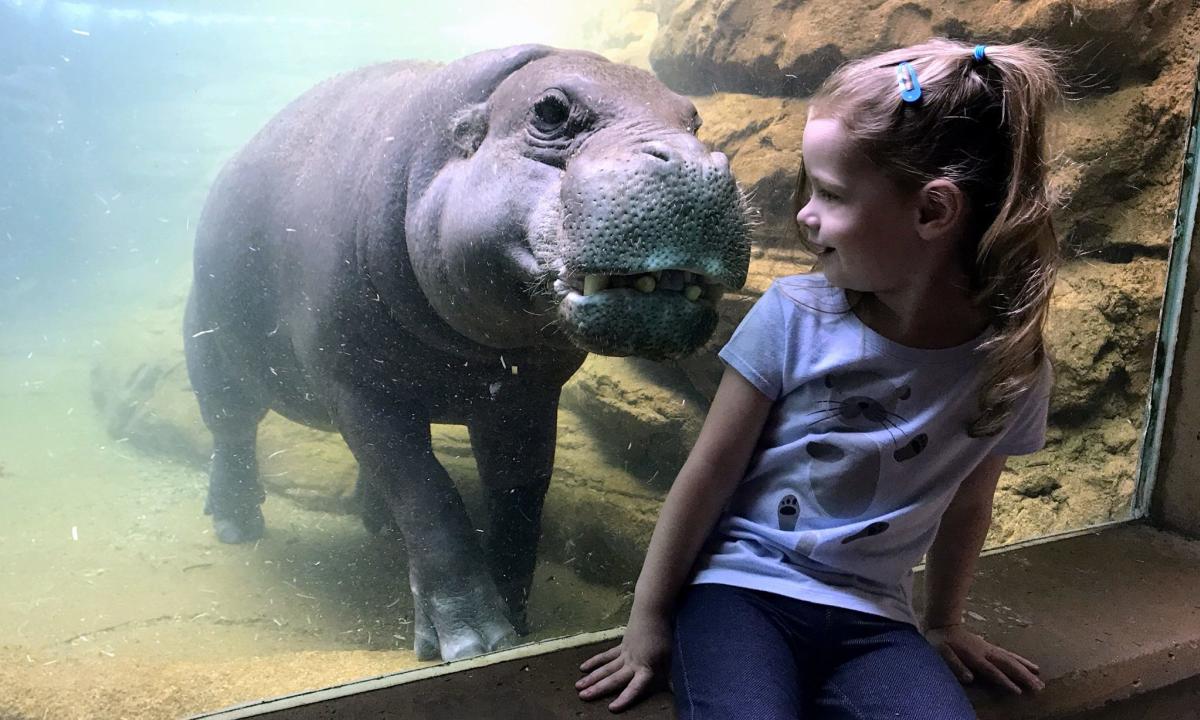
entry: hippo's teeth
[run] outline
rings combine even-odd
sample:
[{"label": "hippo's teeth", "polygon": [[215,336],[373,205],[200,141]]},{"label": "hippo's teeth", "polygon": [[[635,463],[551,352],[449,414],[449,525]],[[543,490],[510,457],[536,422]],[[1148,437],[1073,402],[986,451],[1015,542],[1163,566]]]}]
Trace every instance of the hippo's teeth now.
[{"label": "hippo's teeth", "polygon": [[689,285],[685,288],[684,295],[690,301],[694,301],[698,300],[702,293],[702,288],[697,285]]},{"label": "hippo's teeth", "polygon": [[656,286],[656,282],[653,276],[649,275],[643,275],[638,277],[635,283],[636,288],[643,293],[650,293],[654,291]]},{"label": "hippo's teeth", "polygon": [[584,284],[584,296],[592,295],[608,288],[610,284],[610,277],[606,275],[596,274],[586,274]]}]

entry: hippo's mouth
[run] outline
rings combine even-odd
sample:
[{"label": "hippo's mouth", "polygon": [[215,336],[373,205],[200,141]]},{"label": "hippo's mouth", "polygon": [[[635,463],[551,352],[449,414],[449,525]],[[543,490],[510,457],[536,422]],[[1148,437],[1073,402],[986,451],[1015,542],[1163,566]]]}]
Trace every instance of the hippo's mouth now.
[{"label": "hippo's mouth", "polygon": [[579,301],[573,295],[588,297],[606,294],[621,294],[655,296],[661,299],[670,300],[672,295],[681,296],[689,302],[713,305],[723,296],[725,289],[721,283],[701,273],[679,269],[666,269],[630,274],[589,273],[585,274],[565,273],[561,275],[555,285],[560,296],[569,301]]},{"label": "hippo's mouth", "polygon": [[716,306],[725,289],[724,285],[703,274],[681,269],[665,269],[635,273],[561,273],[554,284],[559,303],[560,325],[576,345],[591,352],[613,356],[635,355],[652,359],[666,359],[690,354],[706,342],[716,325],[718,318]]}]

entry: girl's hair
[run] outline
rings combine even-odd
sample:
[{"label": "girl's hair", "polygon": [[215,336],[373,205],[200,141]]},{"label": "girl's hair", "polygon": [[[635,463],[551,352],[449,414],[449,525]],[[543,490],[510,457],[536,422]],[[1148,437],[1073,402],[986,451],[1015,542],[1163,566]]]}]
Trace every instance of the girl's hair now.
[{"label": "girl's hair", "polygon": [[[1055,56],[1048,50],[1030,43],[986,46],[982,60],[976,58],[975,46],[945,39],[933,39],[922,44],[873,55],[841,66],[824,82],[811,99],[812,114],[840,120],[851,138],[886,176],[905,189],[915,189],[939,177],[953,182],[968,198],[969,218],[959,254],[976,302],[991,313],[994,332],[981,346],[985,354],[979,398],[979,413],[968,430],[972,437],[992,435],[1003,429],[1016,399],[1035,383],[1047,353],[1042,335],[1061,252],[1050,216],[1057,200],[1049,183],[1045,132],[1048,107],[1061,99],[1061,82],[1055,67]],[[922,95],[913,103],[900,98],[896,67],[908,61],[917,76]],[[796,192],[796,212],[806,202],[807,178],[802,162]]]}]

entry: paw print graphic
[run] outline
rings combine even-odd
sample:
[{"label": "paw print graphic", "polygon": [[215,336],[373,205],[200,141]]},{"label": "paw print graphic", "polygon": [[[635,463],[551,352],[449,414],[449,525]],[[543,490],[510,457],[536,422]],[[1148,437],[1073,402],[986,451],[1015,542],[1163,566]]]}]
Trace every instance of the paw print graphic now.
[{"label": "paw print graphic", "polygon": [[778,521],[780,529],[789,532],[794,530],[797,522],[799,507],[798,499],[795,495],[789,494],[781,499],[778,506]]}]

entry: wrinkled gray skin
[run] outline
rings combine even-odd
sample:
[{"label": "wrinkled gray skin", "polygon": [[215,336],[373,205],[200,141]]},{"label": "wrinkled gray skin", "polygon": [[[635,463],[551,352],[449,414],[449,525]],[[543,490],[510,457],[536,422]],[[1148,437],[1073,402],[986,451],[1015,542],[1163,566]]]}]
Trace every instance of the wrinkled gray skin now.
[{"label": "wrinkled gray skin", "polygon": [[[415,646],[419,658],[456,659],[504,647],[523,630],[544,497],[553,467],[559,390],[589,352],[667,358],[689,354],[706,340],[716,323],[715,297],[744,283],[749,255],[744,205],[722,154],[708,152],[693,135],[699,121],[693,105],[642,71],[589,54],[523,46],[473,55],[443,67],[398,62],[366,68],[325,81],[284,109],[226,165],[212,188],[197,231],[193,283],[184,326],[188,371],[215,448],[206,506],[221,542],[252,542],[265,532],[254,446],[257,425],[269,408],[306,425],[340,431],[359,463],[358,492],[367,528],[397,527],[406,541],[415,611]],[[486,535],[476,531],[451,480],[431,451],[430,422],[467,424],[487,503]],[[667,270],[699,272],[700,299],[685,298],[681,272],[665,272],[653,293],[632,289],[632,274]],[[585,274],[609,275],[609,290],[581,295]]]}]

